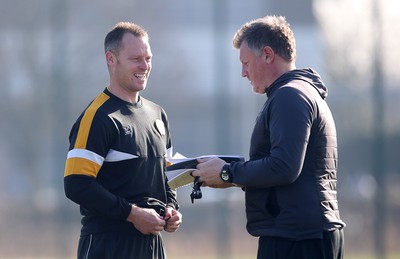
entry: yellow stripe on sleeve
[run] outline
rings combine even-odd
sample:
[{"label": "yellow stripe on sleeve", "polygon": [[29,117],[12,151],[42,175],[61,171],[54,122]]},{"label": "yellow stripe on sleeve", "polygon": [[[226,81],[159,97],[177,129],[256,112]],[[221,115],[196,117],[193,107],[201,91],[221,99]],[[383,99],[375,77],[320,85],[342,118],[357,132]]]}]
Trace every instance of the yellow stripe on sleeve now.
[{"label": "yellow stripe on sleeve", "polygon": [[74,174],[85,175],[90,176],[96,178],[97,174],[99,171],[101,166],[98,164],[94,162],[84,158],[77,157],[67,158],[66,165],[64,175],[64,177]]},{"label": "yellow stripe on sleeve", "polygon": [[74,148],[81,149],[85,149],[86,147],[88,137],[93,119],[99,107],[106,102],[109,98],[109,96],[104,93],[101,93],[92,103],[88,108],[85,113],[80,123],[79,129],[76,141],[74,147]]}]

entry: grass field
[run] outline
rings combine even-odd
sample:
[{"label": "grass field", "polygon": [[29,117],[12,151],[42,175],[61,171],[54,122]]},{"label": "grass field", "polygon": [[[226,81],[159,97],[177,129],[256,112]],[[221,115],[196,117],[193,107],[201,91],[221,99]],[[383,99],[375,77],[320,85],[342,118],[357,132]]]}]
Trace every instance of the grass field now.
[{"label": "grass field", "polygon": [[[243,256],[245,255],[230,257],[232,258],[219,258],[215,256],[210,256],[208,257],[203,255],[201,256],[194,256],[190,255],[188,258],[188,256],[176,257],[169,257],[169,259],[255,259],[255,257],[253,255],[249,256]],[[350,255],[345,255],[345,259],[383,259],[381,258],[377,258],[373,255],[359,254],[348,254]],[[400,259],[400,254],[394,254],[392,255],[387,255],[385,259]]]},{"label": "grass field", "polygon": [[[228,258],[218,258],[217,256],[197,255],[187,255],[183,256],[178,256],[180,257],[172,256],[167,257],[170,259],[255,259],[254,255],[244,256],[246,255],[235,256]],[[345,255],[345,259],[383,259],[381,258],[377,258],[373,255],[361,254],[347,254],[349,255]],[[64,257],[66,258],[40,257],[7,257],[7,259],[74,259],[76,258]],[[393,254],[391,255],[387,255],[385,259],[400,259],[400,254]],[[1,255],[0,253],[0,257],[0,258],[4,258]],[[201,251],[197,252],[201,254]]]},{"label": "grass field", "polygon": [[[367,255],[360,254],[356,255],[345,255],[345,259],[383,259],[381,258],[377,258],[373,255]],[[200,256],[192,256],[188,257],[182,256],[184,257],[174,258],[168,258],[171,259],[223,259],[213,256],[208,257]],[[252,255],[250,256],[246,256],[240,255],[242,256],[236,256],[229,258],[222,258],[225,259],[254,259],[256,258]],[[400,259],[400,254],[396,254],[398,255],[389,255],[384,259]]]},{"label": "grass field", "polygon": [[[345,255],[345,259],[383,259],[381,258],[377,258],[373,255],[359,254],[350,255],[352,254],[348,255]],[[169,259],[222,259],[215,256],[213,256],[207,257],[203,255],[201,256],[194,256],[190,255],[188,258],[188,256],[176,257],[169,257]],[[222,258],[225,259],[254,259],[256,258],[252,255],[250,256],[246,256],[240,255],[242,256],[236,256],[229,258]],[[387,255],[385,259],[400,259],[400,254],[394,254],[392,255]]]}]

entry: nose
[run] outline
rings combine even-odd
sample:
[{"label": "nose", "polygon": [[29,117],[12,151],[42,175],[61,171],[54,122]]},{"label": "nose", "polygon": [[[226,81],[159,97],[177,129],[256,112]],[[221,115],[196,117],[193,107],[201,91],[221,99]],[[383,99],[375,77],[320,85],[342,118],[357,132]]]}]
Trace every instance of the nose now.
[{"label": "nose", "polygon": [[140,62],[140,68],[144,70],[150,70],[151,66],[151,63],[146,60],[144,60]]},{"label": "nose", "polygon": [[242,70],[241,75],[243,77],[247,77],[248,75],[247,70],[243,67],[245,66],[242,66]]}]

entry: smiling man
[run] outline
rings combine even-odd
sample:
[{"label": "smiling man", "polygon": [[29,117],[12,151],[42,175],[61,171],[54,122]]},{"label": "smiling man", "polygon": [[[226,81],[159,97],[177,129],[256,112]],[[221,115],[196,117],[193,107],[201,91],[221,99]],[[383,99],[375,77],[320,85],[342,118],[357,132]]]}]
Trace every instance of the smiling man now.
[{"label": "smiling man", "polygon": [[142,97],[139,93],[145,89],[152,66],[152,55],[147,32],[135,23],[120,22],[107,35],[104,43],[106,60],[110,78],[108,87],[94,99],[79,117],[73,126],[69,137],[70,145],[64,175],[64,185],[66,197],[79,204],[82,217],[82,227],[78,247],[78,258],[93,259],[135,258],[152,259],[162,259],[167,257],[160,231],[175,232],[183,221],[176,198],[176,192],[168,186],[165,173],[165,156],[172,148],[166,113],[160,106]]}]

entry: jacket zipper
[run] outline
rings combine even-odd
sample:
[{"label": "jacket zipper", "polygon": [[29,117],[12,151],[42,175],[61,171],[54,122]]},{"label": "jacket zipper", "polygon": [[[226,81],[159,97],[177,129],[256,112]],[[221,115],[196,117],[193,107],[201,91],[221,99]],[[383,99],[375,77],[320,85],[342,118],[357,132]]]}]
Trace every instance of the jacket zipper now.
[{"label": "jacket zipper", "polygon": [[89,257],[89,253],[91,248],[92,238],[92,233],[90,236],[89,245],[87,249],[86,255],[85,258],[88,259]]}]

